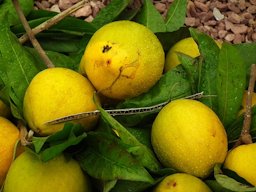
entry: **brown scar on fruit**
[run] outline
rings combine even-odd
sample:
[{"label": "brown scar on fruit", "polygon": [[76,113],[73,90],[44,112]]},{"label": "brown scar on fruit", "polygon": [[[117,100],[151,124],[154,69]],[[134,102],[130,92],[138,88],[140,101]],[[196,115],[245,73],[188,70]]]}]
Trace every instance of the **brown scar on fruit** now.
[{"label": "brown scar on fruit", "polygon": [[102,51],[102,53],[105,53],[109,51],[112,47],[108,45],[104,45]]},{"label": "brown scar on fruit", "polygon": [[[109,87],[103,89],[98,91],[99,93],[106,90],[110,90],[110,92],[112,88],[117,81],[122,77],[124,77],[128,79],[134,79],[135,77],[136,72],[139,66],[138,59],[136,59],[136,60],[126,65],[120,67],[119,69],[119,73],[115,79],[113,81]],[[125,69],[130,68],[132,67],[136,69],[131,73],[133,74],[129,75],[125,75],[123,74],[125,70]]]}]

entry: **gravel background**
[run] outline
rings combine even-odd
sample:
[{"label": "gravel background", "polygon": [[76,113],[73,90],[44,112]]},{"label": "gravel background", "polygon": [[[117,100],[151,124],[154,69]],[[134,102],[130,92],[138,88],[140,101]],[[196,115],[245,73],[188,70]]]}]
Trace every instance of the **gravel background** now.
[{"label": "gravel background", "polygon": [[[213,38],[218,40],[231,42],[235,44],[237,43],[250,42],[256,42],[256,0],[209,0],[211,1],[203,0],[189,0],[187,8],[187,14],[185,24],[187,26],[198,28],[201,31],[205,32],[213,37]],[[73,16],[81,18],[88,22],[92,21],[99,11],[107,5],[111,0],[88,0],[86,4],[80,9],[73,13]],[[53,11],[60,12],[68,8],[80,0],[35,0],[35,9],[44,9]],[[173,0],[152,0],[157,10],[165,17],[167,11]],[[142,0],[134,0],[134,4],[138,4]]]}]

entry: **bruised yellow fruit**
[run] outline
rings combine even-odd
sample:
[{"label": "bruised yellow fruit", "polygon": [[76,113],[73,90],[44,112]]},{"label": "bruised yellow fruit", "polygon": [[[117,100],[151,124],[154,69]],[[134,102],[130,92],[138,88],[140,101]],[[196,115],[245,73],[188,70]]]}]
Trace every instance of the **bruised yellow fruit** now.
[{"label": "bruised yellow fruit", "polygon": [[16,143],[18,142],[19,138],[19,131],[17,127],[12,123],[10,121],[3,117],[0,117],[0,186],[3,184],[5,177],[13,159],[14,152]]},{"label": "bruised yellow fruit", "polygon": [[4,117],[8,117],[9,116],[11,112],[10,113],[10,109],[0,98],[0,116]]},{"label": "bruised yellow fruit", "polygon": [[247,181],[254,186],[256,186],[256,179],[255,175],[256,171],[256,143],[252,143],[254,144],[241,145],[235,148],[230,151],[229,152],[226,158],[224,165],[224,167],[231,170],[235,172],[241,177],[245,179]]},{"label": "bruised yellow fruit", "polygon": [[175,173],[164,178],[156,187],[153,192],[211,192],[211,190],[203,181],[196,177],[185,173]]},{"label": "bruised yellow fruit", "polygon": [[[185,38],[179,41],[171,47],[167,54],[166,59],[164,71],[166,72],[172,69],[181,63],[179,60],[177,53],[182,53],[189,56],[193,58],[200,56],[200,54],[199,49],[197,44],[192,37],[187,37],[189,38]],[[222,43],[219,41],[215,41],[219,48],[222,46]]]},{"label": "bruised yellow fruit", "polygon": [[62,155],[58,156],[53,159],[46,162],[42,162],[35,154],[29,151],[24,151],[19,157],[15,159],[8,172],[5,183],[3,192],[90,192],[90,186],[88,178],[83,172],[80,167],[77,161],[70,158],[66,158]]},{"label": "bruised yellow fruit", "polygon": [[[55,133],[63,128],[63,123],[59,124],[51,125],[46,124],[46,122],[59,118],[70,115],[88,111],[96,110],[96,106],[93,100],[94,89],[90,82],[84,77],[80,74],[76,72],[69,69],[63,68],[48,68],[38,73],[32,80],[29,86],[26,91],[24,99],[24,116],[30,128],[34,131],[40,135],[49,135]],[[84,126],[87,131],[91,129],[95,124],[97,120],[97,117],[89,117],[76,121]]]},{"label": "bruised yellow fruit", "polygon": [[97,31],[90,40],[86,48],[80,64],[80,69],[82,73],[86,74],[88,78],[99,92],[110,98],[120,100],[137,96],[149,90],[160,78],[162,74],[164,66],[164,52],[161,43],[154,34],[154,33],[144,26],[140,24],[130,21],[115,21],[104,26]]},{"label": "bruised yellow fruit", "polygon": [[176,100],[166,105],[159,113],[153,123],[151,137],[152,145],[155,152],[161,163],[166,167],[171,167],[177,169],[178,171],[187,173],[199,177],[204,178],[208,176],[216,163],[223,163],[227,153],[227,136],[224,128],[221,122],[217,116],[209,107],[198,101],[186,99],[179,99],[181,100]]}]

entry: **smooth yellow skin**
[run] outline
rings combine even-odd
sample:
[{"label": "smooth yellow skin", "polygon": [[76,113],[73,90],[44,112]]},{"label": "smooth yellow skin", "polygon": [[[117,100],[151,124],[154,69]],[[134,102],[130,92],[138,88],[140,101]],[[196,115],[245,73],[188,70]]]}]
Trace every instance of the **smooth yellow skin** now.
[{"label": "smooth yellow skin", "polygon": [[203,181],[196,177],[185,173],[175,173],[164,178],[156,187],[153,192],[211,192],[211,190]]},{"label": "smooth yellow skin", "polygon": [[17,127],[11,122],[7,119],[3,117],[0,117],[0,186],[2,185],[6,176],[8,170],[10,166],[12,161],[15,148],[15,145],[19,138],[19,131]]},{"label": "smooth yellow skin", "polygon": [[154,122],[153,122],[151,139],[153,148],[161,163],[166,167],[173,167],[179,171],[191,174],[197,177],[204,178],[208,176],[216,163],[223,163],[227,153],[227,136],[224,128],[221,122],[215,113],[208,107],[199,101],[186,99],[180,99],[171,102],[162,109],[157,116]]},{"label": "smooth yellow skin", "polygon": [[79,165],[75,160],[66,158],[62,155],[58,156],[55,158],[46,162],[41,162],[36,155],[29,151],[25,151],[14,161],[9,170],[6,178],[3,192],[67,192],[89,192],[90,188],[89,181],[87,177],[82,171]]},{"label": "smooth yellow skin", "polygon": [[[200,56],[200,52],[199,51],[198,46],[192,37],[187,37],[189,38],[185,38],[179,41],[171,47],[167,54],[166,59],[164,71],[166,72],[172,69],[178,65],[180,64],[180,62],[177,53],[182,53],[187,55],[193,58]],[[223,43],[219,41],[215,41],[219,48],[221,48],[222,44]]]},{"label": "smooth yellow skin", "polygon": [[[26,91],[24,99],[24,116],[30,128],[34,131],[40,135],[49,135],[55,133],[63,128],[63,123],[58,124],[54,125],[46,125],[45,123],[51,120],[62,117],[83,112],[96,110],[96,106],[93,100],[94,89],[90,82],[84,77],[80,74],[76,72],[69,69],[61,68],[49,68],[38,73],[32,80],[29,86]],[[76,121],[84,126],[86,131],[91,130],[97,121],[97,117],[89,117]]]},{"label": "smooth yellow skin", "polygon": [[9,116],[11,112],[10,113],[10,109],[0,98],[0,116],[4,117],[8,117]]},{"label": "smooth yellow skin", "polygon": [[115,21],[104,26],[95,33],[89,42],[86,48],[80,64],[80,68],[81,72],[87,75],[89,79],[97,90],[104,95],[110,98],[120,100],[137,96],[149,90],[160,78],[162,74],[164,66],[164,52],[161,44],[155,35],[149,29],[142,25],[131,21]]},{"label": "smooth yellow skin", "polygon": [[255,175],[256,171],[256,143],[252,143],[254,144],[241,145],[230,151],[229,152],[226,158],[224,165],[224,167],[231,170],[235,172],[241,177],[243,178],[247,181],[254,186],[256,186],[256,179]]}]

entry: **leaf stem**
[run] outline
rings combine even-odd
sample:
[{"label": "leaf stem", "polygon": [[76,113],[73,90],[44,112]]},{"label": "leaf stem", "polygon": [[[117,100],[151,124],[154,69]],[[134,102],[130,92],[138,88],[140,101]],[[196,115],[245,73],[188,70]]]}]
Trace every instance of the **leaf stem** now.
[{"label": "leaf stem", "polygon": [[25,16],[24,15],[23,11],[22,11],[18,0],[13,0],[13,3],[17,13],[26,31],[31,42],[34,47],[38,52],[40,56],[48,68],[52,68],[55,67],[44,51],[39,43],[35,37],[27,21]]},{"label": "leaf stem", "polygon": [[27,131],[27,129],[23,123],[22,121],[18,121],[17,127],[19,128],[20,132],[20,142],[22,146],[26,146],[31,144],[31,138],[33,135],[33,133]]},{"label": "leaf stem", "polygon": [[243,127],[239,138],[237,142],[235,143],[234,148],[242,144],[248,144],[252,143],[252,138],[250,134],[250,130],[252,117],[251,112],[252,114],[251,108],[252,110],[252,94],[254,90],[256,77],[256,65],[254,64],[251,65],[250,76],[249,85],[246,97],[246,107],[244,116]]},{"label": "leaf stem", "polygon": [[[81,1],[75,4],[69,8],[53,17],[50,19],[42,23],[36,27],[32,29],[33,34],[35,35],[43,31],[48,29],[52,26],[56,24],[66,17],[67,16],[74,12],[83,6],[87,0],[81,0]],[[29,38],[28,34],[26,33],[19,38],[19,42],[22,44],[26,42]]]}]

